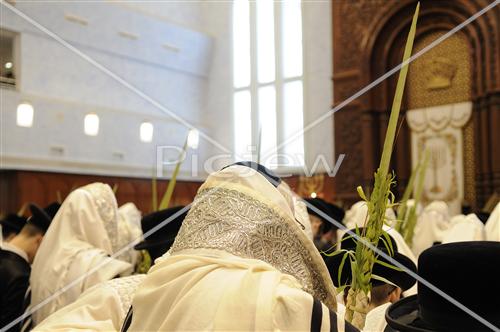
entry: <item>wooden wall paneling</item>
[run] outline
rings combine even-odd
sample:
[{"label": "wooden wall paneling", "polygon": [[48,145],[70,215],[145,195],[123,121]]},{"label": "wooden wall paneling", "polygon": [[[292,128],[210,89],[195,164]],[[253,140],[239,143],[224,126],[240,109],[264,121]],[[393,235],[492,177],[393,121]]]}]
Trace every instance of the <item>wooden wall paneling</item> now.
[{"label": "wooden wall paneling", "polygon": [[18,189],[16,177],[17,177],[17,173],[13,171],[6,170],[2,170],[0,173],[0,214],[5,215],[12,212],[17,212],[20,207],[17,199],[18,195]]},{"label": "wooden wall paneling", "polygon": [[[118,189],[116,194],[118,206],[128,202],[132,202],[145,214],[150,213],[152,208],[151,179],[143,179],[119,177],[112,177],[92,175],[83,175],[59,173],[28,171],[1,171],[0,190],[2,197],[0,200],[0,211],[11,212],[16,212],[23,203],[28,202],[33,202],[41,206],[44,206],[52,202],[57,200],[57,191],[60,191],[63,199],[68,195],[70,191],[93,182],[101,182],[106,183],[112,187],[118,183]],[[185,205],[190,203],[194,198],[201,182],[182,181],[178,181],[173,194],[171,206],[175,204],[180,204]],[[158,182],[159,201],[167,186],[168,181],[162,180]]]}]

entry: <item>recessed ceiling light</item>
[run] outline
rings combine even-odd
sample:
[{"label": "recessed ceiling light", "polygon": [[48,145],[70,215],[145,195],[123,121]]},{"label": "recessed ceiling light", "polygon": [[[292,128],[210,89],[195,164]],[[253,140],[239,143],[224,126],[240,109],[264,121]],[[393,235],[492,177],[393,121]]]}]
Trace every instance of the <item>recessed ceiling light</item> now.
[{"label": "recessed ceiling light", "polygon": [[142,142],[150,142],[152,141],[154,128],[152,123],[148,122],[142,122],[140,126],[140,138]]},{"label": "recessed ceiling light", "polygon": [[195,129],[191,129],[188,134],[188,136],[187,143],[189,148],[193,149],[197,149],[199,144],[199,131]]},{"label": "recessed ceiling light", "polygon": [[90,113],[85,116],[84,121],[84,131],[86,135],[93,136],[97,136],[99,129],[99,117],[96,115],[98,114]]},{"label": "recessed ceiling light", "polygon": [[30,103],[24,102],[20,104],[19,104],[17,108],[17,117],[16,121],[18,126],[23,127],[32,127],[33,123],[34,111],[33,107]]}]

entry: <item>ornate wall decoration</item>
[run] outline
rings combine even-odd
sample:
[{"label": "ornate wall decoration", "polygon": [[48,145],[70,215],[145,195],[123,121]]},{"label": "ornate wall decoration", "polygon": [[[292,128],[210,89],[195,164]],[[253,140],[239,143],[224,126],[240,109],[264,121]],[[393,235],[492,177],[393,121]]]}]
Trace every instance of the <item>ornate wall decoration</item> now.
[{"label": "ornate wall decoration", "polygon": [[[411,64],[405,94],[405,110],[425,108],[469,101],[473,102],[472,124],[463,131],[464,184],[465,188],[464,198],[473,206],[480,208],[494,191],[500,192],[500,144],[500,132],[497,125],[500,121],[500,87],[499,72],[500,36],[497,32],[500,27],[500,6],[497,6],[431,50]],[[359,0],[332,0],[334,103],[340,102],[399,63],[408,29],[408,19],[413,12],[418,0],[379,1]],[[347,153],[346,158],[335,179],[335,197],[344,199],[347,204],[359,199],[354,192],[355,185],[368,185],[378,161],[395,85],[395,75],[351,103],[349,110],[345,109],[335,115],[335,153]],[[489,0],[442,0],[422,2],[414,49],[414,54],[472,15],[488,4]],[[400,184],[405,184],[411,172],[411,129],[402,125],[391,166],[395,171]],[[448,125],[446,118],[440,119],[441,113],[432,118],[436,126]],[[395,192],[400,198],[404,185]],[[346,113],[364,113],[355,117]]]},{"label": "ornate wall decoration", "polygon": [[339,112],[334,115],[335,126],[343,129],[335,131],[335,140],[342,143],[342,147],[337,146],[336,153],[344,153],[346,156],[335,178],[342,181],[336,181],[336,190],[340,193],[346,193],[339,195],[341,199],[346,199],[351,203],[350,196],[353,202],[358,199],[356,188],[358,185],[362,185],[363,171],[363,151],[361,143],[362,139],[361,133],[362,131],[362,117],[360,111],[346,107],[347,108]]},{"label": "ornate wall decoration", "polygon": [[465,201],[472,205],[473,208],[475,208],[476,197],[475,174],[475,170],[474,151],[475,147],[474,136],[474,123],[470,120],[464,127],[463,131],[464,139],[464,145],[463,149],[464,157],[464,197]]},{"label": "ornate wall decoration", "polygon": [[[456,33],[428,51],[425,55],[415,60],[411,65],[409,71],[407,90],[408,92],[408,109],[414,109],[439,105],[449,104],[471,100],[471,55],[466,37],[461,33]],[[414,54],[421,50],[443,35],[446,32],[435,32],[426,35],[419,39],[416,44]]]},{"label": "ornate wall decoration", "polygon": [[463,150],[464,142],[462,129],[469,120],[472,113],[472,102],[465,102],[413,110],[408,111],[407,118],[411,130],[412,144],[412,163],[414,167],[421,160],[426,149],[430,152],[430,158],[425,180],[422,200],[424,204],[434,200],[442,200],[448,203],[451,214],[458,214],[461,210],[461,205],[464,198],[464,165]]},{"label": "ornate wall decoration", "polygon": [[457,70],[457,65],[453,63],[451,59],[444,57],[437,57],[428,61],[428,74],[427,89],[429,90],[442,89],[451,87],[453,78],[454,78]]},{"label": "ornate wall decoration", "polygon": [[302,197],[310,197],[311,193],[317,193],[318,197],[322,197],[325,179],[325,174],[318,174],[310,177],[304,176],[299,176],[299,182],[297,190],[298,195]]},{"label": "ornate wall decoration", "polygon": [[339,27],[340,31],[341,45],[341,64],[342,68],[351,68],[354,66],[358,66],[361,54],[361,41],[365,38],[366,34],[370,33],[369,28],[370,24],[376,13],[380,11],[382,7],[387,4],[387,0],[364,0],[352,1],[339,1],[340,5],[340,14],[343,18]]}]

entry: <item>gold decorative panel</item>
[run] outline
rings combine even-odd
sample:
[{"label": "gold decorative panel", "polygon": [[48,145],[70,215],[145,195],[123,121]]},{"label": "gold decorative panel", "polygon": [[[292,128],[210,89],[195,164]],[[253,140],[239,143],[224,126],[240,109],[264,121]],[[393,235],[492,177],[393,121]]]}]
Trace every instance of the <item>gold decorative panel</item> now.
[{"label": "gold decorative panel", "polygon": [[464,198],[468,203],[474,205],[471,207],[476,208],[475,204],[476,200],[475,173],[474,150],[475,145],[474,140],[474,125],[472,121],[469,121],[463,130],[464,144]]},{"label": "gold decorative panel", "polygon": [[325,176],[324,174],[318,174],[310,177],[304,176],[300,176],[299,181],[297,192],[301,197],[311,197],[311,194],[314,193],[320,197],[322,196],[323,188],[324,188]]},{"label": "gold decorative panel", "polygon": [[[408,109],[414,109],[462,102],[471,100],[471,57],[467,40],[463,34],[456,33],[434,47],[414,61],[410,66],[407,87],[408,95]],[[427,35],[417,41],[414,53],[415,54],[443,35],[445,32],[436,32]]]}]

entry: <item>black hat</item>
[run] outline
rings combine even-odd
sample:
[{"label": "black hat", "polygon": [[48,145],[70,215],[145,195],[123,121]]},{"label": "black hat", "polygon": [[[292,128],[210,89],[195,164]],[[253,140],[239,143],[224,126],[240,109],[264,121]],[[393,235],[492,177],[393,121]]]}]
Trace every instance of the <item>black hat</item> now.
[{"label": "black hat", "polygon": [[[390,281],[399,287],[404,291],[409,289],[415,284],[416,280],[405,271],[397,270],[375,262],[373,267],[372,274],[382,277]],[[325,256],[324,259],[329,271],[333,282],[336,288],[350,283],[352,276],[351,267],[347,258],[343,266],[340,277],[340,285],[339,282],[339,268],[344,254],[338,254],[334,256]],[[416,273],[417,269],[415,265],[411,259],[401,253],[397,252],[398,248],[395,240],[387,232],[378,242],[377,249],[391,257],[409,270]],[[342,236],[341,249],[352,250],[356,250],[357,239],[346,233]],[[383,257],[375,253],[378,260],[383,262],[392,266],[393,264]],[[371,282],[373,286],[384,285],[382,281],[372,278]],[[359,234],[362,234],[364,228],[359,228]],[[388,250],[387,246],[392,247],[392,250]],[[355,228],[350,231],[356,233]],[[386,247],[385,241],[388,242]]]},{"label": "black hat", "polygon": [[[136,250],[140,250],[144,249],[149,250],[155,248],[162,248],[166,252],[172,245],[186,215],[189,210],[186,210],[167,223],[156,231],[152,233],[143,241],[134,247]],[[146,233],[184,208],[184,206],[177,206],[152,213],[143,217],[141,221],[141,227],[144,234]]]},{"label": "black hat", "polygon": [[12,213],[7,215],[4,219],[0,221],[0,223],[2,226],[2,233],[6,235],[10,234],[8,233],[13,233],[18,234],[24,226],[26,224],[27,218],[22,216],[18,216],[18,215]]},{"label": "black hat", "polygon": [[[500,242],[471,241],[445,244],[432,247],[422,252],[419,258],[419,276],[498,328],[500,328],[500,284],[498,279],[500,274]],[[391,327],[399,331],[422,331],[426,332],[443,331],[463,331],[472,332],[489,330],[486,326],[432,290],[421,283],[418,283],[418,294],[399,301],[390,306],[386,313],[386,320]]]},{"label": "black hat", "polygon": [[490,213],[484,211],[480,211],[476,213],[475,213],[479,220],[485,225],[490,216]]},{"label": "black hat", "polygon": [[61,206],[61,204],[57,202],[53,202],[44,208],[44,211],[48,214],[51,219],[53,219]]},{"label": "black hat", "polygon": [[40,207],[33,203],[31,203],[28,205],[32,215],[28,218],[27,223],[35,226],[45,233],[49,227],[52,220],[52,218],[45,210],[40,208]]},{"label": "black hat", "polygon": [[[341,224],[346,212],[341,208],[333,204],[327,202],[320,198],[306,198],[305,201],[328,216],[332,218]],[[323,228],[323,232],[326,232],[333,228],[338,230],[338,227],[327,220],[322,216],[308,206],[307,207],[308,213],[316,216],[324,221]]]},{"label": "black hat", "polygon": [[267,179],[273,186],[278,187],[278,185],[282,182],[281,178],[272,171],[264,166],[258,163],[251,161],[241,161],[226,166],[221,169],[222,170],[229,167],[234,166],[245,166],[253,169],[259,173]]}]

